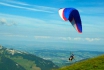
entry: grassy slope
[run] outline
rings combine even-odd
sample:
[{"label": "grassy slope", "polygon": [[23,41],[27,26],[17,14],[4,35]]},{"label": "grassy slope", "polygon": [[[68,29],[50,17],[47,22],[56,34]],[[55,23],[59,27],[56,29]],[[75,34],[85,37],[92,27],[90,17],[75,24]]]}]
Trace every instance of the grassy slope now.
[{"label": "grassy slope", "polygon": [[19,56],[20,57],[12,57],[11,59],[18,63],[19,64],[27,70],[36,70],[34,69],[38,70],[42,70],[38,67],[37,68],[33,61],[27,60],[28,59],[23,59],[23,58]]},{"label": "grassy slope", "polygon": [[104,55],[94,58],[92,58],[87,60],[76,63],[69,66],[63,67],[57,70],[103,70],[104,68]]},{"label": "grassy slope", "polygon": [[25,70],[22,66],[18,65],[19,66],[15,65],[18,63],[16,63],[12,60],[4,56],[0,56],[0,70]]}]

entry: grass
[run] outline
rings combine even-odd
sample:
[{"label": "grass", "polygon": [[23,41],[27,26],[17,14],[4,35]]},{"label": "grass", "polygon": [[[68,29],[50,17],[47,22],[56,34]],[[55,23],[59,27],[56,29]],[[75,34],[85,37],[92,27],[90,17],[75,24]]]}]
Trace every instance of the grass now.
[{"label": "grass", "polygon": [[67,66],[57,69],[58,70],[103,70],[104,68],[104,55],[101,55],[101,56],[94,58],[89,59],[84,61],[78,62],[69,66]]},{"label": "grass", "polygon": [[36,67],[35,62],[25,59],[23,59],[23,58],[19,56],[20,57],[16,57],[10,58],[13,60],[17,63],[23,67],[27,70],[42,70],[38,67]]}]

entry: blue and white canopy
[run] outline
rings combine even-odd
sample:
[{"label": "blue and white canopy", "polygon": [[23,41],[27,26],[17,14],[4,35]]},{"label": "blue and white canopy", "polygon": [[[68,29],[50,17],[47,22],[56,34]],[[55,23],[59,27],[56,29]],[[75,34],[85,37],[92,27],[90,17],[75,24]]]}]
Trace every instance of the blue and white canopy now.
[{"label": "blue and white canopy", "polygon": [[78,10],[77,10],[73,8],[63,8],[59,9],[59,14],[61,18],[65,21],[69,20],[76,30],[80,33],[82,33],[82,25],[80,16]]}]

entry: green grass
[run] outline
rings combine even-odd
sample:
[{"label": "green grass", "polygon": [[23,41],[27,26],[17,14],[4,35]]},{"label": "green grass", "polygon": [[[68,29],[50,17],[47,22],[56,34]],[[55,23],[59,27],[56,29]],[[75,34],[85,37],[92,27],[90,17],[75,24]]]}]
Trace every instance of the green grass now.
[{"label": "green grass", "polygon": [[78,62],[69,66],[67,66],[57,69],[58,70],[104,70],[104,55],[101,55],[101,56],[94,58],[89,59],[84,61]]},{"label": "green grass", "polygon": [[13,60],[17,63],[19,64],[27,70],[42,70],[38,67],[36,67],[35,62],[25,59],[23,59],[23,58],[19,56],[20,57],[16,57],[10,58]]}]

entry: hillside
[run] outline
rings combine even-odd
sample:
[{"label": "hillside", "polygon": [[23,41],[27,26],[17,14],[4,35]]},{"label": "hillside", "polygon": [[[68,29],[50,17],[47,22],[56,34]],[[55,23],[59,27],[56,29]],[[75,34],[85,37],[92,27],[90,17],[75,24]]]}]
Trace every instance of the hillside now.
[{"label": "hillside", "polygon": [[101,56],[94,58],[93,58],[79,62],[76,63],[69,66],[66,66],[59,69],[57,70],[103,70],[104,68],[104,55],[101,55]]},{"label": "hillside", "polygon": [[0,70],[26,70],[21,66],[17,64],[17,63],[10,59],[0,55]]},{"label": "hillside", "polygon": [[12,49],[5,48],[1,46],[0,47],[0,70],[49,70],[54,69],[59,67],[55,65],[52,61],[46,60],[43,59],[34,55],[24,52],[19,51]]}]

